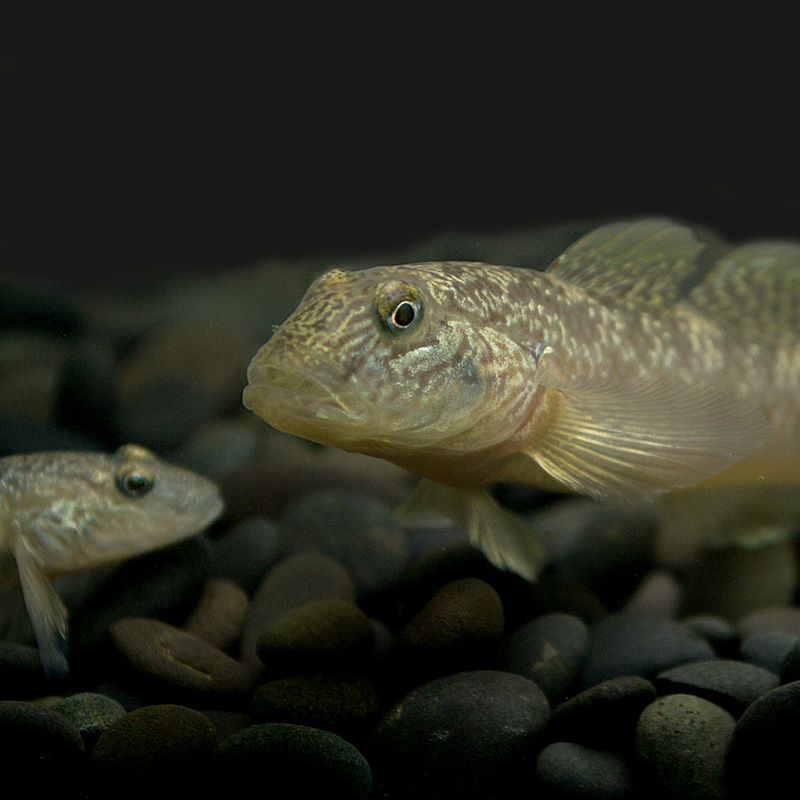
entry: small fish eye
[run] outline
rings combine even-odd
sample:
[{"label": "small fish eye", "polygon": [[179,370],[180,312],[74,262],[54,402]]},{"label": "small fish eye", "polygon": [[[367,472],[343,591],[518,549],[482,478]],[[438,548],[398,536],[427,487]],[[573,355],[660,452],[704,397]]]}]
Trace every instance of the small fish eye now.
[{"label": "small fish eye", "polygon": [[416,311],[414,306],[411,302],[404,300],[395,308],[391,316],[391,320],[394,325],[399,328],[405,328],[412,323],[416,315]]},{"label": "small fish eye", "polygon": [[126,495],[133,498],[137,498],[146,494],[153,488],[154,482],[154,478],[150,472],[142,468],[131,465],[124,465],[117,470],[115,477],[115,481],[116,485],[121,492]]},{"label": "small fish eye", "polygon": [[399,334],[409,329],[421,320],[423,309],[422,297],[417,289],[411,285],[399,281],[395,281],[382,287],[375,300],[375,311],[377,319],[383,329],[392,334]]}]

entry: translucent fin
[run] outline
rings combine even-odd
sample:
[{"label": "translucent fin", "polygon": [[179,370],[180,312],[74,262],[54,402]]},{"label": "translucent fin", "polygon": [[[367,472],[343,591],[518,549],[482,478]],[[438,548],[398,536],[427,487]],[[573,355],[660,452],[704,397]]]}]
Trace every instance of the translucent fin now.
[{"label": "translucent fin", "polygon": [[471,543],[480,549],[494,566],[512,571],[528,580],[535,580],[547,558],[547,551],[538,533],[520,516],[500,506],[485,489],[457,488],[422,479],[409,500],[395,511],[395,515],[399,522],[406,525],[424,525],[430,523],[432,514],[439,514],[464,527]]},{"label": "translucent fin", "polygon": [[667,219],[653,218],[632,223],[623,222],[604,225],[583,237],[564,252],[547,270],[552,276],[595,293],[637,303],[642,307],[667,306],[677,301],[704,278],[710,266],[710,261],[700,257],[711,237]]},{"label": "translucent fin", "polygon": [[67,614],[65,606],[41,569],[34,556],[18,536],[14,549],[20,581],[26,606],[36,638],[45,674],[48,678],[55,679],[63,678],[69,671],[66,658],[67,644]]},{"label": "translucent fin", "polygon": [[686,299],[686,305],[719,324],[735,336],[739,341],[776,343],[783,337],[791,337],[795,342],[800,325],[800,245],[786,242],[762,242],[738,247],[719,260],[705,281],[694,289]]},{"label": "translucent fin", "polygon": [[528,452],[551,476],[575,491],[602,499],[642,500],[655,493],[675,488],[692,486],[720,472],[747,454],[765,440],[769,427],[763,414],[730,394],[701,384],[656,379],[639,385],[623,385],[610,381],[603,385],[570,389],[560,394],[558,408],[551,423]]}]

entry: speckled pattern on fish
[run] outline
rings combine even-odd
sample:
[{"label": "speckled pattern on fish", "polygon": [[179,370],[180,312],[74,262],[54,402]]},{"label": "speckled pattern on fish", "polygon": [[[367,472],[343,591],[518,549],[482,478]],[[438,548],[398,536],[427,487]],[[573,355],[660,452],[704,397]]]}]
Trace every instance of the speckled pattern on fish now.
[{"label": "speckled pattern on fish", "polygon": [[432,505],[463,524],[493,562],[533,578],[543,557],[542,547],[521,546],[519,523],[511,523],[479,488],[494,481],[510,481],[608,498],[638,500],[685,487],[796,480],[800,463],[800,339],[800,246],[783,243],[762,243],[727,249],[707,235],[662,218],[602,226],[575,243],[544,272],[482,264],[448,262],[397,265],[350,272],[332,269],[311,286],[297,309],[252,359],[243,403],[275,427],[318,442],[387,459],[428,479],[410,508]]}]

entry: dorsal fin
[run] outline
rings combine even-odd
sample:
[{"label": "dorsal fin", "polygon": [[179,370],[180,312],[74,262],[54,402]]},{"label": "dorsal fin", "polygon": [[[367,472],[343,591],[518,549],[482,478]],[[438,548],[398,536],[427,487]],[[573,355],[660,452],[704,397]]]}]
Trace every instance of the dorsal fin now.
[{"label": "dorsal fin", "polygon": [[796,342],[800,325],[800,245],[788,242],[759,242],[737,247],[719,260],[705,280],[688,295],[684,304],[722,327],[740,341],[765,343],[775,345],[788,338]]},{"label": "dorsal fin", "polygon": [[582,237],[548,267],[547,272],[553,276],[597,294],[637,303],[642,307],[660,307],[671,305],[685,295],[705,277],[710,265],[702,255],[710,240],[707,235],[664,218],[652,218],[634,222],[621,222],[604,225]]}]

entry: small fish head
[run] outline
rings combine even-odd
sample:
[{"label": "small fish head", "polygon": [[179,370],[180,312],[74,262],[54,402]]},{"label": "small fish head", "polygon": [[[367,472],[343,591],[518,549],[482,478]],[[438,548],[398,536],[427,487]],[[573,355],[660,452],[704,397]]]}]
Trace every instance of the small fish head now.
[{"label": "small fish head", "polygon": [[102,488],[99,492],[82,540],[82,547],[88,559],[98,563],[141,554],[174,543],[197,533],[210,524],[222,513],[224,504],[217,487],[212,481],[196,473],[162,461],[145,448],[135,445],[124,445],[108,457],[103,470],[97,470],[95,479]]},{"label": "small fish head", "polygon": [[505,393],[516,398],[515,414],[522,418],[523,394],[532,392],[532,386],[512,385],[510,364],[518,376],[526,370],[520,360],[533,358],[487,322],[475,305],[461,300],[451,278],[466,274],[455,265],[419,264],[345,272],[333,269],[313,283],[298,307],[255,356],[249,368],[242,402],[274,427],[317,442],[376,455],[385,455],[427,447],[457,450],[474,449],[497,444],[519,420],[497,412],[499,403],[511,408]]}]

